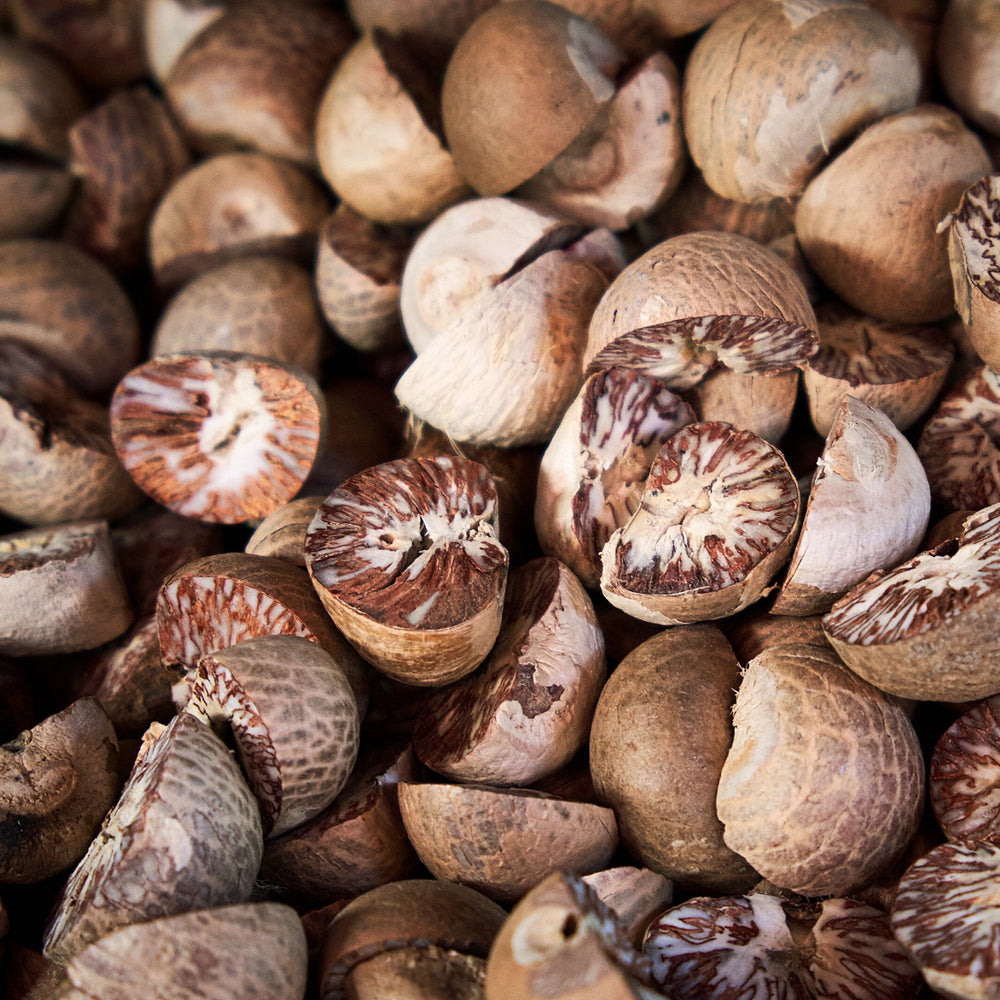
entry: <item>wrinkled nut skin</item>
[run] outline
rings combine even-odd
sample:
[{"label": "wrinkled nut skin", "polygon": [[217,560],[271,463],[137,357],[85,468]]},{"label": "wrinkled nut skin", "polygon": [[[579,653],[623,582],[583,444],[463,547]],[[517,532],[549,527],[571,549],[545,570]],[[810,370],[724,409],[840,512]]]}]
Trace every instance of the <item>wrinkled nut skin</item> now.
[{"label": "wrinkled nut skin", "polygon": [[0,879],[1,883],[32,884],[68,868],[82,857],[118,791],[118,743],[112,724],[96,699],[82,698],[0,748]]},{"label": "wrinkled nut skin", "polygon": [[917,735],[899,703],[850,673],[829,648],[789,645],[762,652],[745,669],[733,712],[734,738],[721,772],[716,802],[726,844],[777,886],[806,895],[846,895],[872,881],[899,857],[917,828],[923,805],[923,762]]},{"label": "wrinkled nut skin", "polygon": [[710,624],[672,628],[645,642],[624,659],[606,683],[595,710],[590,741],[590,767],[599,800],[615,810],[624,847],[644,865],[687,888],[722,893],[745,890],[757,880],[754,870],[723,843],[723,828],[716,815],[715,801],[719,777],[732,740],[730,716],[734,688],[738,685],[739,663],[720,631]]}]

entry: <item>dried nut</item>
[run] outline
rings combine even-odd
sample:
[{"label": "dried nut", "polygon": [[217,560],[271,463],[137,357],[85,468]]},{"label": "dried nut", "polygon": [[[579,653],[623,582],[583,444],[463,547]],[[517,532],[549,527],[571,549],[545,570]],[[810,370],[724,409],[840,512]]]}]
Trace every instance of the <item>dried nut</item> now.
[{"label": "dried nut", "polygon": [[253,996],[258,1000],[301,1000],[306,990],[307,968],[306,938],[298,915],[291,907],[271,901],[205,909],[169,916],[118,929],[83,949],[67,966],[68,979],[79,992],[71,1000],[129,1000],[153,994],[160,1000],[226,1000],[238,996]]},{"label": "dried nut", "polygon": [[359,722],[356,700],[345,675],[330,655],[306,638],[280,634],[251,640],[200,657],[185,710],[217,728],[230,731],[245,775],[260,804],[265,836],[277,836],[322,812],[341,791],[354,765],[358,750]]},{"label": "dried nut", "polygon": [[789,557],[799,522],[800,500],[797,484],[782,454],[757,436],[724,423],[702,422],[685,426],[664,444],[652,466],[639,507],[626,524],[612,533],[602,552],[601,589],[611,603],[641,620],[670,625],[728,617],[753,603],[771,590],[770,582]]},{"label": "dried nut", "polygon": [[513,903],[555,869],[585,874],[606,865],[618,844],[617,828],[612,810],[589,803],[568,801],[526,789],[503,789],[485,785],[403,783],[399,784],[399,805],[408,836],[422,862],[436,878],[471,886],[502,903]]},{"label": "dried nut", "polygon": [[1000,816],[996,792],[996,778],[1000,765],[1000,698],[993,696],[966,712],[948,728],[938,741],[931,756],[929,772],[930,800],[937,821],[950,841],[984,840],[994,842],[1000,841]]},{"label": "dried nut", "polygon": [[3,159],[0,163],[0,239],[5,240],[33,236],[48,230],[65,209],[73,190],[74,178],[67,170],[57,166],[26,160]]},{"label": "dried nut", "polygon": [[522,566],[511,577],[500,636],[482,669],[462,683],[434,693],[425,704],[413,738],[415,753],[425,765],[456,781],[475,781],[501,785],[528,785],[564,766],[586,742],[588,728],[605,674],[604,645],[588,595],[574,575],[554,559],[538,559]]},{"label": "dried nut", "polygon": [[716,626],[700,625],[669,630],[645,642],[623,660],[606,683],[594,714],[590,744],[590,765],[598,797],[615,811],[623,844],[631,855],[647,867],[690,888],[718,892],[741,891],[754,883],[754,871],[724,844],[715,805],[719,776],[732,739],[730,713],[740,668],[732,651]]},{"label": "dried nut", "polygon": [[260,877],[285,889],[293,898],[317,903],[336,897],[355,897],[381,885],[407,877],[416,865],[416,857],[406,835],[397,801],[398,782],[416,780],[417,765],[410,749],[396,745],[362,751],[352,775],[338,797],[325,811],[288,833],[266,841]]},{"label": "dried nut", "polygon": [[292,564],[305,567],[304,547],[305,537],[308,526],[325,497],[309,496],[291,500],[263,519],[246,543],[245,551],[249,554],[279,558]]},{"label": "dried nut", "polygon": [[599,585],[601,551],[613,531],[623,526],[636,510],[653,461],[663,443],[683,426],[695,419],[692,409],[667,389],[661,380],[631,369],[611,368],[591,374],[562,419],[543,456],[539,471],[534,520],[541,549],[568,565],[589,588]]},{"label": "dried nut", "polygon": [[920,82],[919,62],[913,47],[899,29],[882,14],[854,0],[823,0],[790,8],[779,0],[746,0],[721,14],[695,45],[686,70],[684,88],[684,123],[691,154],[710,186],[721,195],[744,202],[799,195],[827,152],[866,124],[915,104]]},{"label": "dried nut", "polygon": [[836,600],[874,571],[893,567],[917,552],[929,521],[931,500],[927,477],[914,449],[885,414],[848,394],[842,398],[811,486],[803,522],[784,581],[771,611],[777,615],[810,615],[828,611]]},{"label": "dried nut", "polygon": [[150,73],[157,83],[162,87],[176,61],[195,36],[224,13],[231,0],[145,0],[143,14],[143,37],[147,64]]},{"label": "dried nut", "polygon": [[167,191],[153,215],[149,230],[150,261],[157,284],[173,288],[208,268],[243,255],[276,253],[305,260],[311,258],[319,232],[329,211],[326,194],[311,175],[286,161],[255,153],[230,153],[205,159],[181,176]]},{"label": "dried nut", "polygon": [[976,510],[1000,501],[1000,453],[995,439],[1000,425],[1000,376],[984,366],[978,366],[948,392],[924,427],[917,450],[926,471],[934,501],[952,511],[964,509]]},{"label": "dried nut", "polygon": [[580,236],[582,227],[542,207],[507,198],[471,199],[444,211],[419,235],[406,259],[402,279],[400,307],[406,335],[415,352],[420,353],[443,331],[448,328],[482,296],[550,249],[568,246]]},{"label": "dried nut", "polygon": [[291,634],[312,640],[328,652],[346,675],[355,694],[362,716],[367,703],[368,686],[363,662],[333,626],[316,595],[305,572],[279,559],[238,553],[227,553],[198,559],[178,569],[165,580],[158,595],[156,613],[162,657],[166,664],[191,669],[203,655],[263,636]]},{"label": "dried nut", "polygon": [[118,742],[108,717],[95,699],[85,698],[43,721],[0,748],[0,823],[5,832],[0,845],[0,883],[32,884],[71,867],[83,856],[118,791]]},{"label": "dried nut", "polygon": [[496,487],[488,471],[477,463],[444,457],[435,459],[404,459],[385,463],[354,476],[323,502],[306,532],[305,561],[315,588],[332,619],[369,662],[390,676],[408,683],[435,686],[455,680],[474,670],[487,655],[499,631],[508,564],[507,552],[497,539]]},{"label": "dried nut", "polygon": [[57,524],[68,520],[95,518],[113,520],[135,509],[144,499],[117,458],[111,440],[107,407],[79,397],[41,356],[15,342],[0,340],[0,453],[0,511],[33,525]]},{"label": "dried nut", "polygon": [[587,20],[545,0],[523,0],[498,5],[482,14],[462,37],[448,64],[442,91],[442,110],[445,133],[459,171],[481,195],[503,194],[525,181],[558,155],[578,136],[615,93],[615,77],[624,59],[615,45]]},{"label": "dried nut", "polygon": [[177,514],[217,523],[230,524],[267,516],[298,494],[320,451],[325,422],[323,399],[315,382],[303,372],[259,357],[221,352],[174,354],[151,359],[125,376],[113,395],[110,410],[112,440],[121,462],[138,485],[152,498]]},{"label": "dried nut", "polygon": [[656,52],[629,72],[610,101],[568,147],[518,189],[519,196],[540,203],[591,226],[604,226],[616,230],[625,229],[667,200],[678,187],[685,166],[684,143],[680,112],[680,76],[674,64],[665,52]]},{"label": "dried nut", "polygon": [[637,997],[658,998],[649,974],[649,965],[632,946],[626,928],[583,879],[573,874],[555,872],[538,884],[512,910],[492,945],[487,965],[486,1000],[633,1000]]},{"label": "dried nut", "polygon": [[470,192],[443,142],[438,121],[437,97],[433,84],[403,44],[379,29],[358,40],[338,64],[323,94],[316,117],[316,154],[323,176],[338,195],[355,210],[377,222],[409,224],[427,221]]},{"label": "dried nut", "polygon": [[129,300],[110,273],[88,255],[67,244],[48,240],[26,239],[0,242],[0,299],[4,302],[0,321],[0,339],[18,341],[45,355],[78,390],[90,396],[104,395],[140,357],[140,327]]},{"label": "dried nut", "polygon": [[165,190],[190,166],[190,154],[163,102],[144,88],[118,92],[77,120],[69,130],[72,172],[80,179],[79,190],[70,210],[65,228],[66,238],[117,271],[129,271],[144,261],[148,220]]},{"label": "dried nut", "polygon": [[855,676],[843,666],[831,650],[809,645],[789,645],[760,653],[745,669],[733,712],[734,740],[721,772],[716,803],[726,843],[776,886],[807,895],[847,894],[868,884],[900,856],[917,828],[923,804],[923,763],[916,733],[899,703]]},{"label": "dried nut", "polygon": [[161,314],[150,349],[152,355],[223,350],[252,354],[300,368],[314,378],[318,376],[320,356],[325,336],[309,273],[297,263],[280,257],[248,256],[215,267],[194,278],[176,295]]},{"label": "dried nut", "polygon": [[876,686],[901,697],[955,702],[984,698],[1000,692],[1000,663],[997,631],[990,625],[996,614],[994,594],[1000,581],[1000,558],[996,547],[1000,538],[1000,505],[993,505],[967,518],[961,538],[921,554],[892,570],[874,574],[843,597],[822,621],[831,645],[852,670]]},{"label": "dried nut", "polygon": [[607,869],[585,876],[583,880],[606,906],[613,910],[627,931],[630,941],[635,945],[639,945],[647,927],[652,919],[671,905],[673,894],[673,883],[668,879],[646,868],[637,868],[627,866]]},{"label": "dried nut", "polygon": [[997,219],[997,202],[1000,198],[1000,174],[990,174],[963,192],[957,208],[950,217],[948,250],[956,305],[971,343],[979,357],[993,370],[1000,368],[1000,284],[997,279],[996,261],[1000,248],[1000,224]]},{"label": "dried nut", "polygon": [[1000,986],[1000,965],[997,961],[991,916],[997,906],[997,875],[1000,868],[1000,846],[984,841],[940,845],[915,863],[902,878],[891,914],[892,931],[908,952],[929,986],[943,997],[973,1000],[988,1000]]},{"label": "dried nut", "polygon": [[[670,37],[679,37],[691,34],[710,23],[723,11],[733,4],[736,0],[671,0],[670,4],[661,4],[651,7],[646,15],[654,20],[660,31]],[[632,4],[633,12],[637,6],[645,11],[645,5]]]},{"label": "dried nut", "polygon": [[764,650],[787,644],[813,644],[821,646],[829,645],[823,632],[820,616],[790,617],[766,613],[754,608],[728,623],[724,623],[726,637],[731,644],[741,665],[745,665]]},{"label": "dried nut", "polygon": [[841,399],[848,394],[880,410],[901,430],[907,430],[930,406],[940,391],[954,356],[954,347],[939,328],[904,325],[871,318],[839,305],[825,305],[817,310],[820,341],[820,350],[804,364],[803,383],[808,398],[811,420],[818,434],[829,435]]},{"label": "dried nut", "polygon": [[482,1000],[485,981],[485,959],[432,945],[425,947],[411,947],[382,953],[355,966],[346,978],[344,991],[347,1000],[381,1000],[387,996],[397,1000]]},{"label": "dried nut", "polygon": [[843,301],[872,316],[905,323],[929,323],[945,318],[953,310],[953,293],[949,270],[946,234],[935,232],[939,223],[956,204],[962,192],[991,169],[990,160],[980,141],[955,112],[940,106],[926,104],[872,124],[810,183],[796,209],[796,232],[800,246],[813,270]]},{"label": "dried nut", "polygon": [[319,303],[327,320],[342,339],[357,350],[374,351],[397,346],[401,342],[400,299],[403,268],[414,240],[409,231],[400,227],[385,227],[372,222],[342,203],[328,219],[320,235],[315,274]]},{"label": "dried nut", "polygon": [[57,160],[63,158],[68,152],[67,128],[85,109],[84,99],[75,81],[60,61],[43,50],[23,41],[3,36],[0,40],[0,94],[3,98],[0,114],[0,138],[5,144]]},{"label": "dried nut", "polygon": [[979,0],[952,0],[945,9],[936,40],[937,66],[941,82],[952,103],[966,118],[993,134],[1000,132],[1000,112],[995,85],[995,71],[997,36],[1000,25],[996,3]]},{"label": "dried nut", "polygon": [[175,60],[164,83],[165,92],[184,129],[198,147],[207,153],[242,147],[277,156],[308,166],[313,163],[313,126],[322,89],[354,35],[346,20],[329,7],[306,0],[286,0],[280,3],[234,3],[196,34]]},{"label": "dried nut", "polygon": [[319,962],[320,1000],[345,1000],[345,979],[357,965],[382,953],[406,948],[435,946],[485,959],[491,943],[507,914],[496,904],[471,888],[430,880],[408,880],[381,886],[355,899],[335,917],[325,940]]},{"label": "dried nut", "polygon": [[94,5],[73,0],[7,0],[8,11],[19,35],[40,44],[61,56],[88,85],[100,89],[131,82],[142,76],[146,68],[141,40],[142,4],[129,0],[111,0]]},{"label": "dried nut", "polygon": [[263,841],[259,808],[229,751],[211,729],[190,715],[181,714],[166,728],[154,724],[145,737],[141,752],[120,800],[106,818],[101,831],[67,882],[45,934],[45,955],[62,964],[93,941],[122,926],[190,910],[248,900],[260,862]]},{"label": "dried nut", "polygon": [[47,530],[33,530],[0,537],[0,654],[21,655],[68,652],[93,648],[122,634],[134,618],[111,546],[106,522],[82,522],[55,526]]}]

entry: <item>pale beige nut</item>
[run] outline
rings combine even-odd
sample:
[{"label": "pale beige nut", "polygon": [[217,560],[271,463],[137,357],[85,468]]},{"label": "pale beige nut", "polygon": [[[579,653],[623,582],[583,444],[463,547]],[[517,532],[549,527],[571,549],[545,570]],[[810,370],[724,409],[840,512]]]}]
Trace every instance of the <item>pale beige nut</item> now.
[{"label": "pale beige nut", "polygon": [[401,42],[379,29],[359,39],[340,61],[324,91],[316,116],[316,155],[322,175],[337,194],[352,208],[376,222],[410,224],[428,221],[470,192],[442,138],[436,92],[426,73]]},{"label": "pale beige nut", "polygon": [[884,413],[849,395],[843,396],[812,481],[802,525],[788,569],[771,611],[775,614],[810,615],[828,611],[833,602],[874,571],[893,567],[916,553],[929,521],[931,497],[926,475],[914,449]]},{"label": "pale beige nut", "polygon": [[687,65],[684,88],[684,123],[691,154],[711,188],[725,197],[747,202],[799,195],[810,177],[831,148],[874,120],[915,105],[921,77],[916,53],[905,35],[883,15],[857,0],[817,0],[791,4],[776,0],[746,0],[723,11],[697,43]]},{"label": "pale beige nut", "polygon": [[137,763],[117,805],[110,811],[97,838],[68,880],[47,927],[44,944],[46,956],[64,964],[87,945],[122,926],[196,909],[248,900],[260,862],[263,841],[259,808],[229,751],[208,726],[187,714],[181,714],[167,727],[155,726],[147,733]]},{"label": "pale beige nut", "polygon": [[326,194],[309,173],[283,160],[255,153],[228,153],[208,158],[187,171],[166,191],[151,220],[149,231],[149,257],[155,279],[161,286],[174,287],[210,267],[242,255],[277,253],[301,259],[309,258],[329,209]]},{"label": "pale beige nut", "polygon": [[730,713],[740,668],[731,649],[715,625],[696,625],[669,630],[643,643],[623,660],[604,687],[595,712],[590,741],[590,766],[598,798],[615,810],[624,847],[644,865],[688,888],[717,892],[738,891],[749,887],[756,878],[754,871],[723,842],[723,828],[716,815],[715,800],[719,776],[732,740]]},{"label": "pale beige nut", "polygon": [[151,355],[214,351],[219,350],[252,354],[293,366],[317,378],[325,335],[309,272],[296,262],[276,256],[247,256],[214,267],[191,280],[170,302],[160,316],[150,348]]},{"label": "pale beige nut", "polygon": [[305,562],[319,597],[336,625],[372,665],[394,678],[411,684],[439,686],[470,673],[486,657],[499,631],[509,556],[497,538],[496,487],[487,469],[466,459],[441,457],[430,459],[403,459],[381,464],[351,478],[322,503],[306,532]]},{"label": "pale beige nut", "polygon": [[734,738],[720,776],[716,805],[726,844],[775,885],[806,895],[848,894],[872,881],[901,855],[918,825],[924,798],[923,762],[916,733],[899,703],[848,671],[833,652],[820,647],[787,645],[758,655],[745,669],[733,712]]},{"label": "pale beige nut", "polygon": [[304,547],[307,528],[325,498],[320,496],[298,497],[288,502],[262,520],[246,543],[245,550],[248,554],[280,558],[294,565],[305,567]]},{"label": "pale beige nut", "polygon": [[952,103],[968,119],[993,134],[1000,132],[1000,95],[996,87],[997,38],[1000,27],[1000,10],[992,0],[950,0],[945,9],[936,38],[937,66],[941,82]]},{"label": "pale beige nut", "polygon": [[433,694],[423,706],[413,737],[414,752],[425,765],[454,780],[525,786],[563,767],[585,743],[593,711],[605,674],[604,645],[590,598],[576,577],[554,558],[532,560],[511,575],[500,634],[483,667],[468,679]]},{"label": "pale beige nut", "polygon": [[400,783],[399,804],[408,835],[420,859],[436,878],[471,886],[502,903],[512,903],[555,870],[587,874],[607,864],[619,841],[613,812],[607,808],[586,802],[573,802],[524,789],[502,789],[491,786],[418,783]]},{"label": "pale beige nut", "polygon": [[77,991],[72,1000],[137,1000],[154,992],[158,1000],[226,1000],[235,996],[253,996],[259,1000],[301,1000],[306,987],[307,969],[306,940],[300,919],[291,907],[271,901],[205,909],[169,916],[118,929],[84,948],[67,966],[67,976]]},{"label": "pale beige nut", "polygon": [[132,623],[133,613],[111,546],[106,522],[63,523],[46,530],[37,529],[0,537],[0,653],[18,655],[70,652],[93,648],[120,635]]},{"label": "pale beige nut", "polygon": [[625,927],[633,944],[640,945],[646,929],[652,919],[670,906],[673,898],[673,884],[671,880],[649,869],[629,866],[621,866],[592,873],[583,879],[603,903],[613,910],[620,921]]},{"label": "pale beige nut", "polygon": [[246,641],[200,657],[195,677],[190,681],[186,711],[224,731],[231,732],[244,773],[261,806],[265,836],[276,836],[317,815],[332,802],[347,780],[357,757],[360,724],[356,700],[344,673],[328,653],[304,637],[279,634]]},{"label": "pale beige nut", "polygon": [[313,163],[313,129],[322,89],[351,42],[353,33],[345,19],[335,10],[306,0],[285,0],[281,3],[233,4],[195,35],[173,63],[164,82],[165,94],[187,134],[198,147],[210,153],[235,148],[249,148],[308,166]]},{"label": "pale beige nut", "polygon": [[172,354],[154,358],[128,373],[117,386],[110,407],[111,437],[122,464],[144,492],[169,509],[184,516],[228,525],[266,516],[294,497],[303,485],[319,453],[325,426],[325,408],[317,384],[303,371],[256,356],[224,352],[206,352],[202,354]]},{"label": "pale beige nut", "polygon": [[201,31],[224,13],[229,0],[143,0],[143,41],[148,69],[153,78],[162,87],[173,65],[191,40]]}]

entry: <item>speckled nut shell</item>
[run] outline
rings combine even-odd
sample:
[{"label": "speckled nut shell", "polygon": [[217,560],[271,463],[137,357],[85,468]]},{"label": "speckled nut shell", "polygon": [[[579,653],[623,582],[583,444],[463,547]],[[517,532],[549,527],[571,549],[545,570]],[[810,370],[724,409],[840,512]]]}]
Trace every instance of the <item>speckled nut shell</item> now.
[{"label": "speckled nut shell", "polygon": [[546,0],[519,0],[494,7],[479,17],[461,39],[450,60],[443,85],[442,106],[444,129],[451,152],[462,176],[482,195],[503,194],[529,178],[569,145],[615,93],[614,79],[623,59],[616,46],[587,21]]},{"label": "speckled nut shell", "polygon": [[886,17],[859,0],[743,0],[720,15],[696,44],[686,68],[683,99],[685,131],[693,159],[717,194],[745,202],[798,195],[830,148],[872,121],[915,104],[920,80],[919,62],[910,41]]}]

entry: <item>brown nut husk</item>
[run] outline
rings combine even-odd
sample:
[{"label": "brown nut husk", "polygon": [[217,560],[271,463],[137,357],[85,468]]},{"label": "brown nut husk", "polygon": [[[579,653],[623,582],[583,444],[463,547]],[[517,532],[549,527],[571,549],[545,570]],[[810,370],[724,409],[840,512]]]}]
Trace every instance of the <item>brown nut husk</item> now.
[{"label": "brown nut husk", "polygon": [[997,38],[1000,31],[1000,13],[996,4],[987,0],[950,0],[945,9],[936,38],[937,67],[941,81],[952,103],[966,118],[995,135],[1000,133],[1000,104],[996,87]]}]

